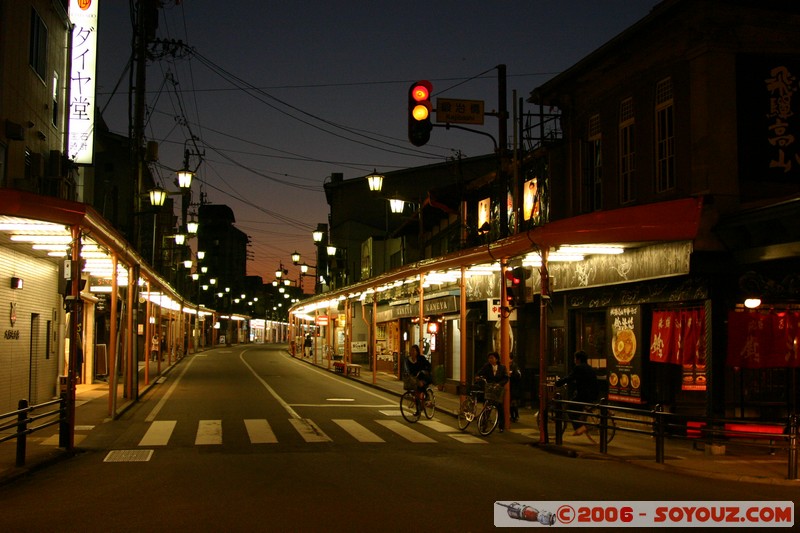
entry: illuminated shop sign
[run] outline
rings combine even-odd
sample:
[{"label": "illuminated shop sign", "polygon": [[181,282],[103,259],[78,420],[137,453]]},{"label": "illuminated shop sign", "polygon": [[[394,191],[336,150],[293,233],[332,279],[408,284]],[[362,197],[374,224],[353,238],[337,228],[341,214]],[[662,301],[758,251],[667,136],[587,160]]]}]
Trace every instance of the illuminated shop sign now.
[{"label": "illuminated shop sign", "polygon": [[91,164],[93,156],[96,63],[97,51],[97,28],[98,0],[69,0],[69,14],[73,25],[71,59],[72,63],[69,110],[69,134],[67,150],[69,158],[79,164]]}]

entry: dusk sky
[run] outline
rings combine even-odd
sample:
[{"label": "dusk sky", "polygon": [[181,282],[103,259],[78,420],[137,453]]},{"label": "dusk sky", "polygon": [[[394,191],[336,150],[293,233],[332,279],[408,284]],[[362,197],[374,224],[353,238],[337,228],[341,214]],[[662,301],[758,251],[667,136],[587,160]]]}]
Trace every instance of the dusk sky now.
[{"label": "dusk sky", "polygon": [[[343,173],[345,179],[363,176],[375,169],[381,172],[442,162],[460,153],[468,157],[491,153],[494,145],[484,135],[434,128],[429,144],[417,149],[407,140],[406,101],[410,83],[424,78],[433,82],[433,96],[483,100],[487,111],[497,109],[497,64],[507,65],[508,104],[515,89],[518,99],[572,65],[649,13],[659,0],[510,0],[499,2],[470,0],[450,1],[305,1],[273,2],[266,0],[164,0],[156,37],[183,41],[187,53],[148,63],[148,120],[145,138],[159,142],[160,161],[153,167],[161,184],[173,190],[174,171],[182,167],[184,145],[205,154],[189,159],[193,167],[199,163],[197,182],[193,186],[193,202],[199,202],[201,189],[208,202],[232,207],[238,227],[253,240],[247,272],[270,282],[280,262],[297,278],[290,256],[296,249],[309,264],[315,261],[311,231],[327,219],[328,210],[322,186],[332,173]],[[131,46],[130,6],[124,0],[101,0],[99,6],[98,104],[112,132],[128,135],[128,62]],[[497,120],[487,116],[483,131],[496,137]]]}]

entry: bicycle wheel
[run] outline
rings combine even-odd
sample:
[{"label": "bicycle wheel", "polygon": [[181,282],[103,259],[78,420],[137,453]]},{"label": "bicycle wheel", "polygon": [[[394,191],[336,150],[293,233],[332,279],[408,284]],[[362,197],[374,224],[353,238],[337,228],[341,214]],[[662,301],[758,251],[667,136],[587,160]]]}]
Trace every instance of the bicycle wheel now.
[{"label": "bicycle wheel", "polygon": [[458,415],[458,426],[461,431],[466,429],[475,417],[475,409],[476,403],[473,396],[468,396],[461,402]]},{"label": "bicycle wheel", "polygon": [[[552,406],[551,406],[548,417],[548,434],[553,437],[557,436],[556,435],[556,421],[555,417],[563,414],[553,410]],[[566,420],[561,420],[561,434],[563,435],[570,423],[569,419],[564,419]],[[536,425],[537,429],[540,428],[540,423],[541,411],[536,411]]]},{"label": "bicycle wheel", "polygon": [[400,403],[400,408],[403,418],[411,424],[419,420],[420,415],[415,396],[415,391],[407,391],[401,396]]},{"label": "bicycle wheel", "polygon": [[[601,420],[599,407],[592,407],[587,410],[586,419],[587,433],[590,439],[597,440],[600,434],[600,428]],[[611,411],[607,411],[607,415],[606,422],[607,426],[606,435],[606,442],[610,443],[613,439],[615,435],[616,425]]]},{"label": "bicycle wheel", "polygon": [[430,387],[426,391],[426,395],[424,403],[424,412],[427,419],[432,419],[434,416],[436,406],[436,402],[435,393]]},{"label": "bicycle wheel", "polygon": [[484,408],[478,418],[478,428],[480,435],[487,436],[493,432],[498,423],[499,411],[493,404],[489,403],[484,406]]},{"label": "bicycle wheel", "polygon": [[607,437],[606,442],[609,443],[613,440],[616,430],[616,422],[614,418],[615,415],[613,411],[609,410],[607,412],[608,417],[607,420],[608,427],[607,432]]}]

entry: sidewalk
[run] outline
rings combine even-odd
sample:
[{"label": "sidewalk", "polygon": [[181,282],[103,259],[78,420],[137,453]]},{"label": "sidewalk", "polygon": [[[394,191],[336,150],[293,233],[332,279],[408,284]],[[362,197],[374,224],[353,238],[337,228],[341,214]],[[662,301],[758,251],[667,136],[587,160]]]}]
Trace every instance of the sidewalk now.
[{"label": "sidewalk", "polygon": [[[772,456],[767,447],[756,447],[734,442],[725,442],[725,455],[712,455],[701,442],[675,438],[665,440],[665,460],[663,464],[656,463],[655,439],[649,436],[617,429],[615,436],[608,448],[608,454],[604,455],[599,452],[599,445],[590,441],[586,436],[572,436],[569,430],[564,434],[562,447],[555,446],[552,435],[549,444],[540,444],[536,413],[538,409],[527,406],[520,409],[520,419],[508,426],[506,434],[520,435],[531,440],[531,446],[543,451],[587,459],[624,461],[648,468],[713,479],[772,484],[800,487],[800,480],[789,480],[788,455],[787,450],[778,450]],[[373,373],[366,368],[361,368],[360,376],[342,376],[400,396],[404,393],[403,382],[393,375],[382,372]],[[460,399],[457,395],[443,391],[436,391],[436,411],[452,416],[457,416]],[[317,361],[316,366],[328,368],[327,360]],[[504,439],[504,435],[494,433],[487,438]],[[301,358],[307,364],[315,364],[310,358]]]},{"label": "sidewalk", "polygon": [[[619,460],[648,468],[707,478],[800,487],[800,480],[788,480],[788,458],[786,450],[779,450],[772,456],[766,447],[749,447],[738,443],[726,442],[726,455],[712,455],[703,450],[703,444],[681,439],[667,439],[665,446],[665,461],[662,465],[655,461],[655,440],[649,436],[618,430],[605,456],[599,453],[599,446],[584,436],[573,437],[570,430],[565,433],[563,446],[558,447],[553,444],[540,444],[535,410],[528,406],[520,409],[520,421],[510,424],[505,434],[493,433],[487,439],[521,439],[530,441],[532,453],[557,453],[587,460]],[[108,388],[106,384],[78,385],[76,407],[75,452],[69,452],[58,447],[58,427],[53,426],[28,436],[27,443],[26,463],[24,467],[15,467],[16,440],[0,443],[0,484],[9,482],[27,473],[79,452],[82,439],[110,420],[108,413]],[[366,368],[361,368],[361,376],[340,376],[399,396],[404,392],[402,382],[393,375],[379,372],[374,375]],[[442,391],[436,391],[437,411],[444,416],[457,416],[460,399],[457,395]],[[318,361],[316,366],[327,369],[328,361]],[[311,359],[298,359],[308,364],[315,364]]]}]

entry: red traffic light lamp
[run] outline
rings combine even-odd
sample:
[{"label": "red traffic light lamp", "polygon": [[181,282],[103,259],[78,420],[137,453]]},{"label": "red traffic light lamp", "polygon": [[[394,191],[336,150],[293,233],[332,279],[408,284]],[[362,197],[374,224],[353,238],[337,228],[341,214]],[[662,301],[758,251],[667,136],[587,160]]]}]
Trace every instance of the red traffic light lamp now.
[{"label": "red traffic light lamp", "polygon": [[423,146],[429,141],[432,128],[430,117],[432,110],[431,100],[432,84],[426,80],[422,80],[412,84],[409,90],[408,101],[408,136],[411,143],[416,146]]},{"label": "red traffic light lamp", "polygon": [[517,267],[506,271],[505,276],[507,281],[506,290],[506,296],[507,302],[515,307],[517,307],[525,303],[525,289],[524,282],[530,277],[530,270],[524,267]]}]

